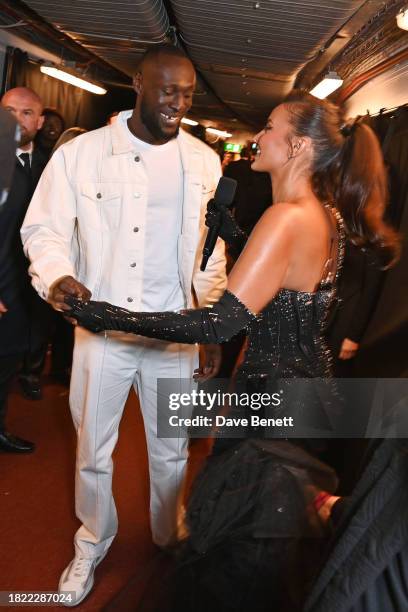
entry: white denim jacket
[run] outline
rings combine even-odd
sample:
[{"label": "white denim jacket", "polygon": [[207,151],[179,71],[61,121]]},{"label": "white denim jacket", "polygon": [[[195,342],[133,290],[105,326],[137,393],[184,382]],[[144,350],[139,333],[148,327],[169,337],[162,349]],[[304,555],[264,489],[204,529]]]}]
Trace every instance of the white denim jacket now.
[{"label": "white denim jacket", "polygon": [[[21,232],[25,252],[31,263],[29,270],[34,287],[44,299],[48,299],[51,286],[62,276],[72,275],[92,291],[93,299],[105,300],[135,311],[139,310],[142,291],[145,226],[147,199],[147,180],[142,154],[130,140],[120,120],[111,125],[82,135],[59,148],[51,158],[39,182],[27,212]],[[180,279],[187,307],[194,306],[194,293],[200,306],[215,302],[226,288],[225,257],[224,243],[219,239],[205,272],[200,272],[201,253],[207,229],[204,223],[207,202],[213,195],[221,174],[219,158],[208,146],[180,129],[178,138],[183,170],[183,199],[182,230],[178,247],[178,260]],[[163,227],[162,241],[166,241],[166,228]],[[125,118],[130,117],[132,111],[124,111]]]}]

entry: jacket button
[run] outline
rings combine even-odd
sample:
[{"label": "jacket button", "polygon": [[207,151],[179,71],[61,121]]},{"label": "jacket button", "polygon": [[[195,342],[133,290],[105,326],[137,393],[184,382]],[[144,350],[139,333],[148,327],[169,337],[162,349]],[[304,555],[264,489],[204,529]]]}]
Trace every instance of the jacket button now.
[{"label": "jacket button", "polygon": [[133,302],[133,298],[129,297],[127,299],[128,302]]},{"label": "jacket button", "polygon": [[137,233],[138,231],[139,233],[139,227],[134,227],[133,230],[133,232]]},{"label": "jacket button", "polygon": [[102,195],[99,191],[96,196],[98,199],[101,199]]},{"label": "jacket button", "polygon": [[137,162],[141,161],[140,160],[140,155],[139,157],[138,155],[134,157],[134,161]]},{"label": "jacket button", "polygon": [[138,192],[135,192],[134,195],[135,198],[140,198],[141,196],[142,195]]},{"label": "jacket button", "polygon": [[136,268],[136,263],[134,262],[130,264],[130,267],[134,268],[135,266]]}]

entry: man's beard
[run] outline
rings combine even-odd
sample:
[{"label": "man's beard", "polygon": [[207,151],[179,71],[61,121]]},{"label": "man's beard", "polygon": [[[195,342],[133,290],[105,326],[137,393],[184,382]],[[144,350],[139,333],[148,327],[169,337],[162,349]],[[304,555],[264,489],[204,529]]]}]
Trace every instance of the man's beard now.
[{"label": "man's beard", "polygon": [[146,103],[142,99],[141,103],[140,112],[141,119],[144,125],[153,137],[158,140],[163,140],[168,141],[174,138],[178,135],[179,131],[179,125],[177,125],[177,129],[170,135],[162,130],[161,126],[158,122],[156,115],[150,111]]},{"label": "man's beard", "polygon": [[20,139],[19,144],[20,147],[24,146],[31,143],[34,140],[35,136],[35,132],[34,134],[26,132],[21,131]]}]

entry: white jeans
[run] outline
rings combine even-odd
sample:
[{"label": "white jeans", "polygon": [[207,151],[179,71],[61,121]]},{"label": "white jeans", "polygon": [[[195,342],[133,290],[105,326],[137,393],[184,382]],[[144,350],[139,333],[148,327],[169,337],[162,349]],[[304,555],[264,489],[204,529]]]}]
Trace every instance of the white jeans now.
[{"label": "white jeans", "polygon": [[192,379],[193,371],[198,362],[196,346],[192,345],[173,344],[118,332],[94,334],[77,327],[76,334],[70,396],[71,411],[78,438],[76,473],[76,513],[82,524],[75,536],[76,551],[87,557],[99,556],[109,547],[117,531],[117,515],[112,492],[113,452],[118,436],[118,429],[126,400],[132,385],[138,394],[146,433],[150,478],[150,501],[151,525],[154,543],[163,546],[170,542],[176,533],[178,497],[185,473],[187,454],[187,438],[157,438],[157,378]]}]

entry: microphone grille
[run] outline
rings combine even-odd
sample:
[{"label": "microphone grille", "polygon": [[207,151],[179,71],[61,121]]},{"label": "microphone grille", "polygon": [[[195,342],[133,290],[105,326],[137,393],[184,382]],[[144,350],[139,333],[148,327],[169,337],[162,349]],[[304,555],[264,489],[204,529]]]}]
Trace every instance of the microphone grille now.
[{"label": "microphone grille", "polygon": [[217,204],[228,207],[232,202],[234,198],[237,186],[237,180],[227,177],[221,177],[218,184],[214,197]]}]

